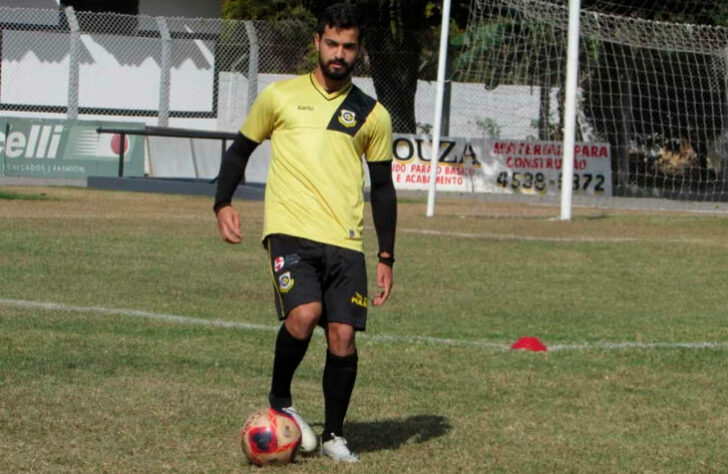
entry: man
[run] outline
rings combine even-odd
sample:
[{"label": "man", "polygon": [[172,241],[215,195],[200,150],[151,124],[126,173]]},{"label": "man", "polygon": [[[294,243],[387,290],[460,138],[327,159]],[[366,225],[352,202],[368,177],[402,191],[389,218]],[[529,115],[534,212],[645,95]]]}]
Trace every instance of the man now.
[{"label": "man", "polygon": [[364,173],[361,157],[365,155],[370,175],[372,213],[379,244],[376,281],[380,291],[371,301],[376,307],[386,302],[392,290],[396,217],[396,196],[391,176],[392,137],[390,116],[384,107],[351,83],[351,72],[361,52],[361,24],[355,5],[338,3],[326,9],[319,19],[313,42],[319,55],[317,67],[311,74],[275,83],[264,89],[256,100],[238,136],[222,159],[214,208],[217,215],[219,232],[225,242],[235,244],[241,242],[240,218],[230,203],[234,191],[243,176],[248,157],[259,143],[270,137],[272,150],[265,196],[263,242],[268,251],[274,283],[276,310],[283,323],[277,336],[269,403],[274,409],[289,412],[302,427],[302,451],[314,451],[317,443],[312,430],[292,406],[291,380],[306,351],[316,325],[323,326],[328,347],[323,378],[325,420],[320,453],[338,461],[357,462],[358,458],[349,449],[343,434],[343,424],[356,378],[358,359],[354,333],[365,329],[368,303],[366,273],[362,242]]}]

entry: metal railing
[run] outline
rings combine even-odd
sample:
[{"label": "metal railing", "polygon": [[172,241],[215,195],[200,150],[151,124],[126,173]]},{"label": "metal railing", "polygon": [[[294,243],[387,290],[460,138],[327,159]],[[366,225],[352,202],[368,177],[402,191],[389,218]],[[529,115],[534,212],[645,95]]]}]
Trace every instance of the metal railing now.
[{"label": "metal railing", "polygon": [[[199,139],[212,139],[221,140],[221,157],[227,149],[227,140],[233,140],[237,135],[236,133],[183,129],[146,126],[144,130],[131,129],[127,128],[105,128],[101,127],[97,129],[97,133],[104,134],[118,134],[120,137],[120,143],[125,143],[126,135],[134,135],[164,137]],[[118,177],[123,177],[124,173],[124,161],[125,147],[120,145],[119,151]],[[216,181],[216,178],[211,181]]]}]

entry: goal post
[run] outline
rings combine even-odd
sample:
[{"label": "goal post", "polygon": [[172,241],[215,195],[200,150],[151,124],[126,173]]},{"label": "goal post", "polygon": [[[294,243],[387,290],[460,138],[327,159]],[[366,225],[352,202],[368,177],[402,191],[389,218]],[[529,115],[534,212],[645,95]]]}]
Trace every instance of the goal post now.
[{"label": "goal post", "polygon": [[573,191],[574,149],[575,142],[576,108],[577,80],[579,61],[579,36],[581,4],[579,0],[569,0],[568,46],[567,55],[567,72],[565,90],[564,127],[564,140],[562,165],[564,178],[562,182],[560,214],[561,220],[571,220],[571,215]]},{"label": "goal post", "polygon": [[[454,61],[453,81],[480,85],[485,94],[475,95],[468,105],[457,111],[472,123],[480,125],[483,137],[489,139],[564,143],[569,137],[568,119],[574,117],[573,137],[576,144],[604,143],[609,145],[611,192],[599,194],[594,188],[584,189],[585,176],[577,156],[572,174],[562,165],[561,173],[574,178],[571,188],[575,195],[592,194],[604,197],[645,197],[701,201],[728,201],[728,27],[648,20],[628,15],[629,5],[621,0],[581,0],[580,26],[577,44],[578,69],[574,67],[575,86],[572,92],[567,91],[569,28],[570,11],[565,0],[472,0],[466,32],[467,42]],[[700,0],[697,7],[685,6],[682,13],[702,12],[709,4]],[[572,99],[574,114],[568,114]]]},{"label": "goal post", "polygon": [[447,53],[449,41],[450,0],[443,0],[441,30],[439,46],[437,89],[435,101],[434,125],[433,129],[432,150],[430,161],[430,180],[428,190],[428,199],[427,203],[426,216],[430,217],[434,216],[437,174],[442,126],[443,105],[445,84],[445,76],[447,60]]}]

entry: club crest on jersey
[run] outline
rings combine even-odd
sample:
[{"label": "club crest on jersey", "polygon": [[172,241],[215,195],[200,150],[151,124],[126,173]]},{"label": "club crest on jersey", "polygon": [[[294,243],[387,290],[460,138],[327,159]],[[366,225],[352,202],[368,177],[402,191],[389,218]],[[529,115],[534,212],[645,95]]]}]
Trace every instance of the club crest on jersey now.
[{"label": "club crest on jersey", "polygon": [[338,119],[339,123],[345,127],[350,128],[355,127],[357,123],[356,118],[356,114],[352,111],[345,109],[341,109]]},{"label": "club crest on jersey", "polygon": [[274,270],[276,273],[283,269],[285,265],[285,261],[284,257],[280,256],[279,256],[275,258],[274,263]]},{"label": "club crest on jersey", "polygon": [[279,289],[281,293],[286,293],[291,290],[294,285],[294,280],[291,276],[289,270],[279,276],[278,279],[279,285]]}]

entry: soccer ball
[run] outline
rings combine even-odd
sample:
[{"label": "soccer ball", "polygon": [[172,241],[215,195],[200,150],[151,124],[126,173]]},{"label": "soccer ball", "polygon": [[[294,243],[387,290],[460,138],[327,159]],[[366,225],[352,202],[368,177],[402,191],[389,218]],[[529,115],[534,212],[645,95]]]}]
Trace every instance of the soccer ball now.
[{"label": "soccer ball", "polygon": [[293,460],[301,443],[301,431],[293,417],[286,413],[280,412],[272,408],[265,408],[257,411],[248,417],[240,431],[241,445],[243,452],[249,461],[259,466],[270,464],[287,464]]}]

